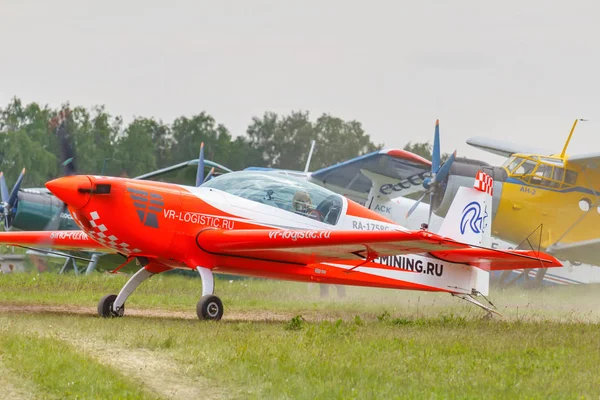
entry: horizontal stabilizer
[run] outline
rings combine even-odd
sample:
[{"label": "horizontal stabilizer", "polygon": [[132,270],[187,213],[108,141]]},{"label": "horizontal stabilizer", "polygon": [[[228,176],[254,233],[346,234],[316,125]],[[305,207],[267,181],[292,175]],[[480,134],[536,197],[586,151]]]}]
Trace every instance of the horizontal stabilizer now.
[{"label": "horizontal stabilizer", "polygon": [[444,261],[468,264],[487,271],[524,269],[531,268],[538,268],[561,267],[561,263],[553,257],[547,254],[533,251],[519,250],[506,250],[479,248],[467,248],[447,251],[439,251],[431,252],[432,255]]}]

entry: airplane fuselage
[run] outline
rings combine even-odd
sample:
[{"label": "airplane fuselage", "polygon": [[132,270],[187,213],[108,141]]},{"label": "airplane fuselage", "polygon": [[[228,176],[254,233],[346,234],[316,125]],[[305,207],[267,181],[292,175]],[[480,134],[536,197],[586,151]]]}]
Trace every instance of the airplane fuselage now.
[{"label": "airplane fuselage", "polygon": [[[600,237],[600,215],[599,200],[589,185],[581,181],[585,180],[581,171],[579,171],[580,178],[573,186],[566,188],[554,188],[531,184],[510,176],[502,185],[502,191],[497,211],[493,221],[493,227],[492,234],[507,241],[518,244],[532,234],[530,239],[536,247],[540,239],[540,232],[535,230],[541,228],[541,250],[557,242],[566,243],[582,242]],[[589,172],[585,175],[590,182],[596,182],[600,180],[600,176],[593,172]]]},{"label": "airplane fuselage", "polygon": [[147,182],[118,178],[89,177],[92,187],[102,187],[104,181],[110,182],[109,193],[80,193],[79,199],[71,203],[70,210],[76,223],[89,237],[126,256],[146,257],[155,261],[159,268],[193,268],[203,266],[219,273],[311,282],[437,291],[470,292],[465,283],[476,279],[474,268],[467,265],[448,262],[424,255],[399,254],[394,256],[378,257],[372,260],[357,259],[325,263],[303,264],[270,260],[268,256],[257,252],[255,257],[239,257],[217,254],[202,248],[202,232],[213,229],[229,230],[258,229],[270,230],[273,240],[286,235],[296,235],[295,241],[314,235],[327,235],[327,231],[340,230],[368,231],[407,230],[399,225],[341,196],[334,195],[339,207],[339,219],[328,223],[273,206],[265,196],[257,201],[240,197],[212,187],[190,187],[158,182]]}]

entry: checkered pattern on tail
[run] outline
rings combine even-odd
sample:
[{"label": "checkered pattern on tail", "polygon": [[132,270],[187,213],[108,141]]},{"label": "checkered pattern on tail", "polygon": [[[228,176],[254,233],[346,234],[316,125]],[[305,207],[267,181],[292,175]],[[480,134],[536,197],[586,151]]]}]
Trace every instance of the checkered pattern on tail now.
[{"label": "checkered pattern on tail", "polygon": [[493,178],[489,175],[481,171],[478,171],[475,180],[474,184],[474,188],[480,191],[488,193],[491,197],[493,194]]}]

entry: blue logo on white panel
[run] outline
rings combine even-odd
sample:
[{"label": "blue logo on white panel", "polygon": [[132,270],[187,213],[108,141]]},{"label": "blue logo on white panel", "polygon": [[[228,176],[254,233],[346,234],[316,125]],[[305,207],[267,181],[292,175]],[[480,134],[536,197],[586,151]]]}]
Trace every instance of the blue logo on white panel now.
[{"label": "blue logo on white panel", "polygon": [[487,224],[486,220],[488,216],[487,209],[487,205],[482,213],[481,204],[476,201],[473,201],[466,206],[463,210],[461,219],[460,224],[460,228],[461,234],[465,234],[467,228],[474,233],[478,234],[482,232],[487,228]]}]

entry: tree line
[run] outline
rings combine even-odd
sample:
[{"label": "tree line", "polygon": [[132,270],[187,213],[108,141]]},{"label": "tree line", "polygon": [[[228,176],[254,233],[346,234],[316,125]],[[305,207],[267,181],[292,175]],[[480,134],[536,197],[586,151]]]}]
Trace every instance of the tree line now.
[{"label": "tree line", "polygon": [[[24,186],[41,186],[47,181],[63,174],[60,144],[51,122],[62,110],[69,109],[67,124],[77,173],[86,174],[100,174],[131,177],[198,157],[200,143],[205,142],[205,157],[235,170],[256,166],[303,170],[312,140],[317,140],[310,166],[313,171],[379,149],[384,145],[374,143],[357,120],[348,121],[325,113],[313,121],[307,111],[295,111],[287,115],[265,112],[262,116],[252,118],[245,133],[234,138],[230,131],[204,110],[193,116],[182,116],[169,123],[153,118],[138,117],[126,124],[121,117],[112,115],[102,106],[87,108],[62,105],[59,109],[34,103],[25,104],[18,98],[13,98],[8,105],[0,109],[0,171],[4,172],[9,189],[23,168],[28,169]],[[420,155],[430,158],[430,145],[426,143],[409,143],[405,149],[418,151]]]}]

